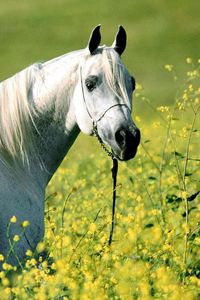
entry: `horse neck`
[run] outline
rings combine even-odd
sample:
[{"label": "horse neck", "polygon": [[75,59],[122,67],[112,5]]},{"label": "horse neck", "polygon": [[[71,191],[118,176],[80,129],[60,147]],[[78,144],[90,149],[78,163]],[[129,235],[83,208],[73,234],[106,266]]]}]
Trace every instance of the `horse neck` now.
[{"label": "horse neck", "polygon": [[80,131],[76,122],[72,100],[72,98],[78,74],[78,69],[82,53],[81,55],[80,51],[77,55],[67,55],[43,64],[40,71],[40,75],[33,86],[32,95],[37,114],[35,118],[35,122],[37,130],[35,134],[35,141],[37,150],[44,167],[42,174],[44,180],[47,184],[50,179],[64,158]]}]

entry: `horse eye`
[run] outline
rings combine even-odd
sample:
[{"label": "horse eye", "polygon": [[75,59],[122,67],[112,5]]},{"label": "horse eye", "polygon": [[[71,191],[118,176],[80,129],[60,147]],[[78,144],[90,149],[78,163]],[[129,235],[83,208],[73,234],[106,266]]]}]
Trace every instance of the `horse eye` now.
[{"label": "horse eye", "polygon": [[91,76],[86,79],[85,84],[89,92],[91,92],[96,88],[98,79],[96,76]]},{"label": "horse eye", "polygon": [[87,84],[86,82],[86,86],[89,92],[93,91],[95,87],[95,86],[92,82],[88,82]]},{"label": "horse eye", "polygon": [[136,86],[135,80],[133,76],[131,76],[131,79],[132,91],[136,90],[135,89],[135,84]]}]

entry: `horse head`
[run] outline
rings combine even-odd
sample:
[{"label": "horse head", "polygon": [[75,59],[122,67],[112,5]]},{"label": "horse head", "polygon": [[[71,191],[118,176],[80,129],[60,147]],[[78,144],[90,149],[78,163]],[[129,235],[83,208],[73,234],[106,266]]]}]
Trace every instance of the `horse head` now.
[{"label": "horse head", "polygon": [[140,132],[133,121],[131,116],[132,108],[132,94],[135,88],[135,81],[126,68],[121,60],[121,56],[126,47],[126,32],[121,25],[111,47],[99,46],[101,41],[100,26],[97,26],[93,31],[90,37],[88,45],[85,51],[85,55],[80,64],[79,71],[79,81],[74,93],[75,109],[76,120],[78,125],[83,132],[90,135],[94,135],[94,128],[103,142],[111,148],[115,157],[123,161],[131,159],[135,156],[140,140]]}]

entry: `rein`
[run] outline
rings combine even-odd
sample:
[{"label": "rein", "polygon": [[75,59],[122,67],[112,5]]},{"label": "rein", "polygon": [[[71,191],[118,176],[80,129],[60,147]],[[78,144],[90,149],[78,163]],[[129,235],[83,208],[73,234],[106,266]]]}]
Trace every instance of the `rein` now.
[{"label": "rein", "polygon": [[82,75],[82,66],[80,69],[81,86],[83,98],[87,112],[89,116],[93,123],[93,127],[92,132],[99,142],[101,146],[107,154],[108,156],[112,158],[113,166],[111,170],[112,174],[113,185],[112,194],[112,219],[110,233],[108,243],[109,247],[110,246],[112,242],[114,229],[115,223],[115,215],[116,197],[116,189],[117,181],[118,165],[118,161],[113,152],[109,150],[108,149],[102,140],[98,133],[97,122],[99,122],[105,115],[110,109],[116,106],[127,106],[126,104],[122,104],[118,103],[111,106],[107,109],[105,111],[96,121],[93,118],[88,108],[84,91]]}]

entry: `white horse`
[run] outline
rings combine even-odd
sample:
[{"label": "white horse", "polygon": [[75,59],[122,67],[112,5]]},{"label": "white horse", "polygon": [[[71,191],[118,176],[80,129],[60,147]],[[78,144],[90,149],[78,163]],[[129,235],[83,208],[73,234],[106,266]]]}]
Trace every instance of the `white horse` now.
[{"label": "white horse", "polygon": [[[0,253],[4,256],[6,261],[12,264],[16,264],[24,258],[27,249],[33,250],[44,235],[44,201],[45,189],[50,179],[60,164],[81,130],[88,135],[97,135],[106,144],[110,146],[116,158],[120,160],[128,160],[135,156],[140,139],[140,132],[132,120],[131,116],[132,104],[132,93],[136,84],[122,62],[120,57],[126,46],[126,32],[121,25],[112,47],[99,46],[101,37],[99,25],[92,32],[88,45],[85,49],[73,52],[43,63],[34,64],[10,78],[0,83]],[[22,235],[21,223],[23,220],[28,220],[30,224]],[[19,240],[12,248],[13,235],[21,235]],[[11,216],[17,217],[17,222],[8,226]]]}]

